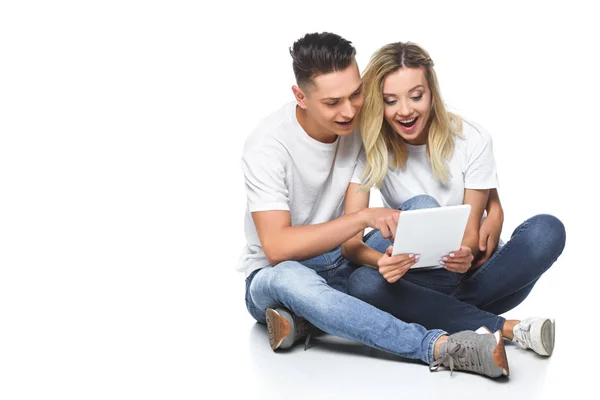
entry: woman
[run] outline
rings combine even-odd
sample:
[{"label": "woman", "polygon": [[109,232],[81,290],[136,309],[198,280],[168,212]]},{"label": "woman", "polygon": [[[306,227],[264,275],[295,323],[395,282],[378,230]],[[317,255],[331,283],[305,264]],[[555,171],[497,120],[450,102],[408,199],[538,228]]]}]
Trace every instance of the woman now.
[{"label": "woman", "polygon": [[364,156],[353,180],[364,184],[352,183],[347,192],[345,214],[368,207],[369,189],[375,186],[379,188],[386,206],[402,210],[462,204],[471,204],[471,212],[461,248],[440,260],[441,268],[430,270],[409,270],[419,257],[411,254],[391,256],[391,241],[375,230],[363,239],[361,232],[343,245],[343,255],[361,267],[351,275],[348,292],[404,320],[417,322],[425,326],[435,326],[452,332],[484,326],[494,331],[500,330],[505,338],[516,341],[542,355],[550,356],[554,346],[554,321],[547,318],[529,318],[525,320],[507,320],[497,315],[513,308],[525,299],[541,275],[553,264],[564,248],[565,232],[563,224],[555,217],[548,215],[536,215],[516,228],[510,240],[488,257],[496,243],[480,253],[485,247],[479,244],[481,221],[492,190],[491,204],[499,207],[496,190],[497,180],[491,138],[485,130],[447,111],[441,97],[432,61],[427,52],[414,43],[395,43],[384,46],[373,55],[363,77],[365,96],[360,125],[364,146]]}]

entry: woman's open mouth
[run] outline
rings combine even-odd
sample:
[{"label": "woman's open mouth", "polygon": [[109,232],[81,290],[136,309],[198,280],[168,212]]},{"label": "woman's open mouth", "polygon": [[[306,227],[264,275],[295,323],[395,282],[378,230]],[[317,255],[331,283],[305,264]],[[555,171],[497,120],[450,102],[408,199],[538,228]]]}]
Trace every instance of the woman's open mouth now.
[{"label": "woman's open mouth", "polygon": [[399,124],[407,128],[409,128],[413,127],[416,123],[418,119],[418,117],[416,117],[414,118],[409,120],[397,121]]}]

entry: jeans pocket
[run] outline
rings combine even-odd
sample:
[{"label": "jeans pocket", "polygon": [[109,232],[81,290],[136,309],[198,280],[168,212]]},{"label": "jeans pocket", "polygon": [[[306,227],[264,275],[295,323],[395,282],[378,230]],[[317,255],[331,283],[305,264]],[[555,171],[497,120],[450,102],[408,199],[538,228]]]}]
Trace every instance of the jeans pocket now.
[{"label": "jeans pocket", "polygon": [[347,293],[347,289],[349,278],[352,273],[356,269],[349,261],[341,260],[329,270],[326,279],[328,285],[335,289],[344,293]]},{"label": "jeans pocket", "polygon": [[326,271],[330,268],[330,264],[327,259],[324,255],[320,255],[307,260],[300,261],[301,264],[317,272],[317,273],[321,273]]}]

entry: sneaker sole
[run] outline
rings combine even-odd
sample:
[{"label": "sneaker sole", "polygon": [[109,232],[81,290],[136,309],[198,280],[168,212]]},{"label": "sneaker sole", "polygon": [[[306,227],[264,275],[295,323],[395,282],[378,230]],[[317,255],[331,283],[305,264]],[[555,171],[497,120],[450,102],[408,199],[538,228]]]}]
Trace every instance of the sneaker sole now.
[{"label": "sneaker sole", "polygon": [[542,345],[546,354],[540,354],[543,356],[550,356],[553,351],[555,340],[555,321],[551,319],[547,319],[543,324],[541,328],[541,337]]},{"label": "sneaker sole", "polygon": [[283,340],[289,335],[291,328],[289,322],[283,317],[275,310],[267,307],[266,314],[266,318],[269,340],[271,347],[273,351],[277,350],[280,346]]},{"label": "sneaker sole", "polygon": [[499,331],[498,331],[493,334],[497,341],[497,344],[493,352],[493,356],[494,362],[498,367],[502,369],[502,375],[509,376],[510,372],[509,371],[509,367],[506,353],[504,343],[502,336]]},{"label": "sneaker sole", "polygon": [[[503,338],[499,330],[493,334],[497,343],[495,348],[493,352],[493,358],[494,362],[498,367],[502,369],[502,375],[509,376],[509,369],[507,357],[504,344]],[[486,326],[482,326],[475,332],[481,334],[492,334],[491,330],[489,330]]]}]

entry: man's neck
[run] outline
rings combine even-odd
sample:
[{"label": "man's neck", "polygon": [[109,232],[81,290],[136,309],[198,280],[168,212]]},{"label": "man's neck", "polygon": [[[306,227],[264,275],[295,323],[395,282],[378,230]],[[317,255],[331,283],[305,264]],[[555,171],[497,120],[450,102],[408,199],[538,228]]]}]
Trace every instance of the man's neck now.
[{"label": "man's neck", "polygon": [[328,132],[324,131],[322,127],[318,126],[312,119],[305,110],[298,106],[296,106],[296,117],[299,123],[306,133],[312,138],[320,142],[325,143],[331,143],[335,142],[338,136],[332,132]]}]

